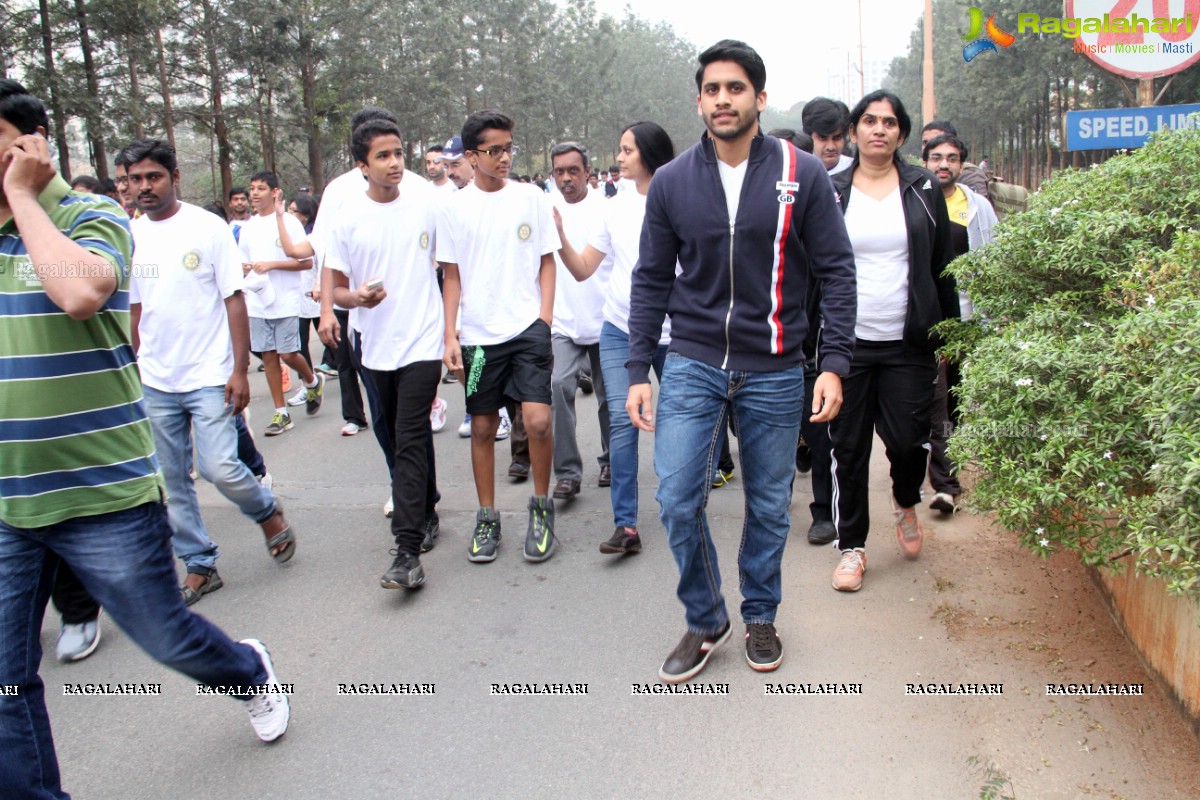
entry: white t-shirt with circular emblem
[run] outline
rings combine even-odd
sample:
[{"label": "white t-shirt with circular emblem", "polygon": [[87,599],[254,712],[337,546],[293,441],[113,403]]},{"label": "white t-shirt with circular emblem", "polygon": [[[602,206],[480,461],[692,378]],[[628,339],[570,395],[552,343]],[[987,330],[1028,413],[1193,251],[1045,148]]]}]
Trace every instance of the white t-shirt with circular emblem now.
[{"label": "white t-shirt with circular emblem", "polygon": [[159,391],[175,393],[191,392],[200,388],[225,385],[233,369],[234,362],[224,300],[244,287],[241,261],[231,229],[216,215],[184,202],[176,214],[158,223],[143,214],[131,223],[135,249],[130,284],[130,303],[141,303],[139,366],[143,383]]},{"label": "white t-shirt with circular emblem", "polygon": [[[302,289],[302,277],[308,271],[284,270],[277,269],[265,273],[273,286],[275,299],[268,305],[264,305],[253,292],[247,292],[248,316],[266,319],[278,319],[299,316],[301,308],[301,296],[308,287]],[[279,235],[276,216],[273,212],[268,215],[256,215],[244,223],[238,240],[243,259],[247,262],[286,261],[292,259],[283,250]],[[294,246],[307,240],[303,225],[292,214],[284,214],[283,219]]]},{"label": "white t-shirt with circular emblem", "polygon": [[460,323],[460,342],[465,345],[488,345],[511,341],[535,322],[541,311],[541,293],[538,277],[542,255],[554,253],[561,247],[548,196],[536,186],[509,181],[497,192],[483,192],[472,183],[451,195],[441,206],[437,229],[437,261],[457,264],[462,284]]},{"label": "white t-shirt with circular emblem", "polygon": [[389,203],[378,203],[364,194],[347,201],[329,233],[327,266],[347,275],[352,290],[379,277],[388,296],[374,308],[356,308],[356,329],[361,333],[363,365],[372,370],[391,371],[419,361],[441,361],[444,350],[444,314],[432,256],[435,244],[437,199],[433,191],[416,184],[405,187],[402,183],[399,198]]}]

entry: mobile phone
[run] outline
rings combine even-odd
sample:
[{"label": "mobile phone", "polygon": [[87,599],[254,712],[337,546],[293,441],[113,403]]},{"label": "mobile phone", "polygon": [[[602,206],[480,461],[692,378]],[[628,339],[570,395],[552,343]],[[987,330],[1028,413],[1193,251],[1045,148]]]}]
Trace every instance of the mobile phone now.
[{"label": "mobile phone", "polygon": [[383,287],[383,280],[379,277],[374,279],[370,280],[365,284],[365,288],[370,292],[374,292]]}]

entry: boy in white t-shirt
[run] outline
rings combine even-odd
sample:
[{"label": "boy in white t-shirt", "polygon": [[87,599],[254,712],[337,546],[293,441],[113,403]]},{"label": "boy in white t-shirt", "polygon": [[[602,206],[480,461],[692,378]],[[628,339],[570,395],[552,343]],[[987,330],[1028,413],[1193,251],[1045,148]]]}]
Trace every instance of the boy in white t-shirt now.
[{"label": "boy in white t-shirt", "polygon": [[[323,401],[324,376],[314,372],[300,355],[299,321],[300,303],[303,291],[300,275],[311,268],[311,259],[298,260],[288,257],[282,247],[275,217],[276,198],[280,193],[278,180],[273,172],[263,171],[252,176],[249,186],[251,204],[255,215],[243,224],[238,242],[243,258],[243,271],[246,276],[246,303],[250,321],[251,350],[261,354],[275,413],[264,433],[268,436],[278,435],[294,427],[283,396],[281,362],[299,373],[308,391],[306,410],[310,416],[318,412]],[[286,222],[293,242],[305,241],[303,224],[288,214]]]},{"label": "boy in white t-shirt", "polygon": [[249,402],[248,366],[249,334],[238,251],[231,231],[214,215],[177,199],[178,174],[174,148],[160,140],[136,140],[118,156],[127,169],[128,180],[142,215],[131,225],[137,258],[130,283],[131,328],[159,463],[170,500],[167,509],[175,551],[188,570],[181,591],[188,606],[224,585],[215,567],[218,553],[204,526],[191,474],[193,441],[200,473],[249,518],[262,526],[269,553],[279,562],[292,558],[296,540],[274,496],[238,457],[234,418]]},{"label": "boy in white t-shirt", "polygon": [[474,562],[494,561],[500,537],[500,518],[494,507],[495,437],[505,396],[521,404],[528,438],[535,493],[529,501],[529,522],[523,555],[530,561],[546,561],[556,550],[553,501],[548,497],[552,452],[551,381],[552,369],[551,326],[554,297],[555,265],[553,254],[561,245],[546,194],[535,187],[507,180],[516,149],[513,143],[514,120],[496,110],[472,113],[462,128],[461,139],[475,172],[474,181],[452,195],[441,205],[437,227],[437,260],[444,270],[445,364],[458,374],[465,388],[467,412],[471,414],[472,464],[480,507],[467,559]]},{"label": "boy in white t-shirt", "polygon": [[436,198],[424,182],[404,182],[404,153],[399,127],[389,120],[375,119],[363,123],[353,131],[352,150],[358,168],[367,179],[367,192],[348,201],[329,233],[327,266],[332,272],[332,300],[341,307],[356,310],[355,324],[360,336],[361,362],[379,396],[381,412],[394,448],[391,528],[396,547],[395,560],[380,581],[384,588],[418,588],[426,579],[418,554],[432,548],[438,533],[436,476],[431,454],[429,409],[439,386],[443,351],[443,315],[432,254],[436,223]]}]

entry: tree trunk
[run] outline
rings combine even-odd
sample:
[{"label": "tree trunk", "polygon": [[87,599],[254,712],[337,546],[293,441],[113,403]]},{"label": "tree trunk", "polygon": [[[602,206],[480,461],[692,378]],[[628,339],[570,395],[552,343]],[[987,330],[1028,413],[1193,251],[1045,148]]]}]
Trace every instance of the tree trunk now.
[{"label": "tree trunk", "polygon": [[167,74],[165,52],[162,36],[161,28],[155,28],[155,38],[157,53],[159,85],[163,103],[163,121],[168,141],[174,148],[175,144],[175,135],[171,94]]},{"label": "tree trunk", "polygon": [[226,198],[233,184],[229,135],[223,112],[223,85],[216,45],[217,37],[215,12],[211,0],[202,0],[206,55],[209,73],[212,113],[212,126],[217,142],[217,154],[222,188],[221,197]]},{"label": "tree trunk", "polygon": [[74,0],[76,15],[80,36],[79,43],[83,58],[88,96],[87,118],[88,138],[91,143],[93,159],[97,177],[102,181],[108,178],[108,166],[104,138],[98,82],[92,51],[83,0]]},{"label": "tree trunk", "polygon": [[59,79],[54,64],[52,35],[49,16],[48,0],[39,0],[39,11],[43,53],[48,84],[49,100],[55,133],[55,138],[60,172],[65,180],[69,181],[72,177],[68,142],[66,134],[66,121],[59,102],[57,88]]},{"label": "tree trunk", "polygon": [[304,30],[305,21],[300,18],[298,31],[301,55],[300,65],[303,117],[303,125],[307,142],[310,188],[314,194],[320,194],[325,186],[321,132],[315,108],[316,84],[316,70],[311,37]]},{"label": "tree trunk", "polygon": [[126,33],[124,45],[126,49],[130,84],[130,114],[133,119],[133,131],[135,139],[145,139],[145,128],[142,118],[142,107],[143,107],[132,35]]}]

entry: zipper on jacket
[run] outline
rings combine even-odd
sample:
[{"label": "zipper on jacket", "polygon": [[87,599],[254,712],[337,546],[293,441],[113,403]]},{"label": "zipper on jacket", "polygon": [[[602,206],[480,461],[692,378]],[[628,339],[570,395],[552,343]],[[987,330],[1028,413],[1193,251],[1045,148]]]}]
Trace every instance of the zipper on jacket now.
[{"label": "zipper on jacket", "polygon": [[731,347],[730,332],[730,328],[734,299],[734,239],[735,221],[730,219],[729,271],[730,297],[725,323],[726,350],[722,365],[722,369],[728,369],[728,365]]}]

